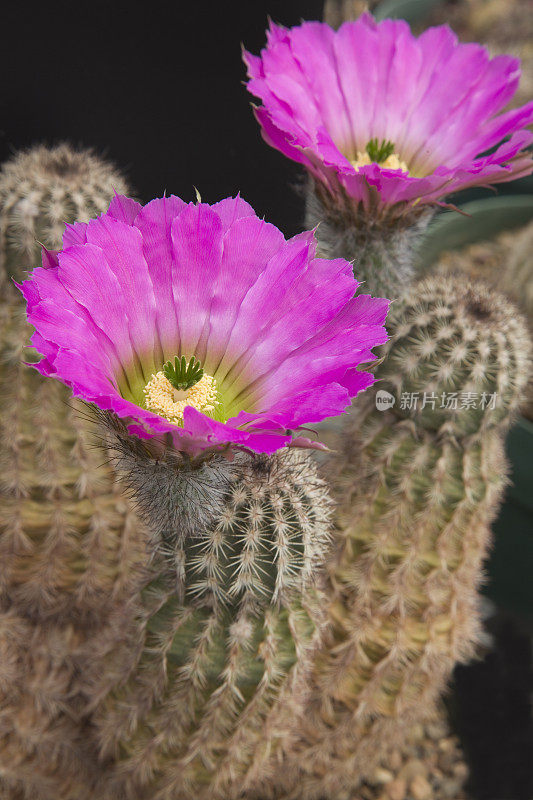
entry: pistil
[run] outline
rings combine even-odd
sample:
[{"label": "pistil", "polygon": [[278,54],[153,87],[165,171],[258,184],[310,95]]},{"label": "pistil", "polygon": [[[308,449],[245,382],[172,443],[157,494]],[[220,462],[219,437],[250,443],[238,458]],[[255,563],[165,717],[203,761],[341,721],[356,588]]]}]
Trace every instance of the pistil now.
[{"label": "pistil", "polygon": [[185,358],[180,359],[176,357],[174,365],[169,361],[165,364],[162,370],[154,374],[144,388],[145,402],[146,408],[177,424],[182,424],[185,407],[190,406],[202,412],[212,412],[219,403],[215,377],[205,374],[199,363],[193,357],[187,365]]},{"label": "pistil", "polygon": [[394,144],[388,140],[384,140],[380,142],[375,138],[368,142],[364,151],[357,151],[356,158],[349,161],[356,169],[375,163],[386,169],[401,170],[408,173],[409,171],[406,163],[401,159],[399,154],[394,152]]}]

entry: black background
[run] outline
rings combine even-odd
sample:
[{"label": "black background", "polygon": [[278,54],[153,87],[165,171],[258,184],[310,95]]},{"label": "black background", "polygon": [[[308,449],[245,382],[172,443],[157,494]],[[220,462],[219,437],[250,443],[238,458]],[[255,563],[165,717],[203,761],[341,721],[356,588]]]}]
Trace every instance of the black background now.
[{"label": "black background", "polygon": [[153,2],[137,3],[109,2],[33,4],[11,2],[3,8],[0,57],[2,89],[0,104],[0,155],[2,162],[16,149],[40,142],[53,143],[63,140],[95,148],[124,169],[135,193],[144,202],[166,191],[193,201],[195,185],[205,202],[214,202],[239,191],[259,213],[291,236],[302,228],[302,201],[292,186],[298,182],[299,168],[264,143],[250,106],[252,98],[243,85],[247,73],[241,59],[241,42],[254,54],[264,46],[268,17],[287,26],[322,17],[322,0],[278,0],[238,2]]}]

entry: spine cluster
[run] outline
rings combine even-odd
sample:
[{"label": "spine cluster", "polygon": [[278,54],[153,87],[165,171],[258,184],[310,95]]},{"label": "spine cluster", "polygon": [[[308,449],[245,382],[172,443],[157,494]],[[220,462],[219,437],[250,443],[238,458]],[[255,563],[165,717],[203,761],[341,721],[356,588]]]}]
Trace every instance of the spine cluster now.
[{"label": "spine cluster", "polygon": [[[478,588],[483,578],[483,563],[491,542],[490,526],[506,483],[507,468],[504,451],[503,435],[518,409],[528,375],[529,343],[525,326],[504,298],[474,284],[440,277],[425,280],[394,305],[391,317],[392,337],[377,375],[381,379],[345,419],[338,443],[339,453],[330,464],[338,507],[336,551],[329,568],[329,626],[323,645],[314,659],[314,688],[300,745],[291,754],[297,797],[335,798],[343,788],[354,788],[370,773],[384,747],[402,741],[411,722],[430,717],[456,663],[471,659],[483,635],[480,619]],[[397,404],[384,411],[376,407],[376,394],[386,386],[396,391],[421,390],[426,380],[437,394],[471,389],[500,391],[496,406],[426,409],[405,412]]]},{"label": "spine cluster", "polygon": [[40,261],[40,246],[60,248],[65,222],[86,221],[105,212],[114,193],[126,193],[126,183],[116,168],[87,150],[76,150],[66,143],[50,148],[42,145],[20,153],[3,165],[0,175],[0,272],[22,280]]},{"label": "spine cluster", "polygon": [[155,553],[152,577],[144,587],[127,623],[129,631],[123,644],[110,650],[93,693],[97,700],[93,719],[100,751],[116,765],[109,779],[113,790],[164,798],[239,797],[244,786],[265,778],[265,761],[286,732],[272,722],[272,711],[279,703],[291,708],[293,717],[300,713],[307,696],[307,674],[324,625],[325,598],[318,578],[328,542],[330,504],[325,487],[308,455],[288,453],[268,458],[239,456],[230,464],[221,457],[199,467],[188,465],[169,454],[154,467],[151,455],[118,430],[110,446],[151,531],[151,552]]},{"label": "spine cluster", "polygon": [[[0,307],[0,560],[0,794],[9,798],[33,796],[80,800],[98,797],[101,773],[95,748],[88,745],[84,698],[87,660],[105,631],[110,606],[129,597],[145,553],[145,530],[101,452],[95,449],[95,426],[84,407],[59,382],[46,380],[24,363],[38,357],[28,346],[31,330],[26,321],[21,295],[3,272]],[[74,221],[81,208],[89,215],[113,198],[112,184],[121,188],[121,175],[91,155],[62,146],[51,150],[41,147],[18,156],[4,167],[0,178],[1,255],[3,267],[18,278],[40,263],[39,241],[51,249],[60,247],[63,222]]]}]

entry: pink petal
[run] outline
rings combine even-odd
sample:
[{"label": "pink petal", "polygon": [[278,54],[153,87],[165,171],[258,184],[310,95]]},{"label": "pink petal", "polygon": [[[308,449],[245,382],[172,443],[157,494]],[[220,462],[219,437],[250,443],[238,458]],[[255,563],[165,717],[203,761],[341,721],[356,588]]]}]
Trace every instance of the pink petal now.
[{"label": "pink petal", "polygon": [[207,335],[209,324],[209,310],[211,303],[213,287],[217,280],[221,269],[223,246],[222,240],[223,232],[222,223],[218,214],[205,204],[189,204],[171,223],[171,233],[173,254],[172,277],[172,287],[180,338],[180,350],[178,355],[184,355],[188,359],[197,353],[197,349],[202,347],[203,340]]},{"label": "pink petal", "polygon": [[[356,21],[344,23],[336,33],[322,23],[305,23],[289,30],[270,28],[267,46],[258,58],[245,53],[250,79],[248,89],[264,103],[254,111],[266,141],[293,160],[303,164],[327,192],[344,204],[344,190],[353,201],[375,211],[399,204],[433,203],[459,188],[508,180],[533,172],[533,160],[525,153],[513,157],[513,165],[501,161],[499,170],[494,160],[480,162],[479,155],[533,122],[533,104],[498,115],[516,91],[519,75],[518,59],[500,55],[491,60],[487,51],[477,44],[460,44],[447,26],[432,28],[415,38],[404,21],[384,20],[378,24],[366,13]],[[410,174],[379,168],[376,164],[356,170],[350,162],[371,138],[392,140],[399,157],[409,165]]]},{"label": "pink petal", "polygon": [[[320,444],[291,430],[346,409],[351,397],[374,379],[357,370],[358,365],[373,358],[372,347],[387,338],[383,323],[387,303],[364,296],[352,298],[357,285],[348,261],[316,259],[316,244],[312,231],[286,241],[280,231],[257,217],[241,198],[229,198],[214,206],[185,204],[177,198],[164,198],[142,207],[116,196],[109,211],[83,228],[71,227],[65,237],[75,242],[57,254],[44,253],[43,264],[19,287],[26,300],[29,320],[36,326],[31,343],[45,356],[35,367],[41,374],[61,380],[77,395],[124,419],[131,434],[144,438],[157,437],[164,444],[169,435],[174,447],[193,456],[206,450],[225,450],[230,447],[268,453],[287,446],[321,448]],[[151,372],[161,368],[164,358],[182,354],[197,355],[220,382],[230,419],[222,423],[188,406],[181,427],[144,408],[141,391]],[[512,158],[519,143],[509,144],[505,154]],[[327,150],[327,136],[319,145]]]},{"label": "pink petal", "polygon": [[74,224],[66,224],[62,242],[64,249],[73,245],[84,244],[86,240],[87,223],[75,222]]},{"label": "pink petal", "polygon": [[143,251],[143,237],[137,228],[106,215],[99,218],[90,222],[87,229],[87,242],[98,247],[106,260],[108,267],[114,274],[120,286],[120,293],[124,307],[124,313],[131,343],[137,355],[145,357],[149,375],[156,371],[162,357],[161,343],[156,340],[156,301],[154,288]]},{"label": "pink petal", "polygon": [[142,206],[137,202],[129,198],[122,195],[115,194],[115,196],[111,202],[107,214],[117,220],[125,223],[126,224],[132,225],[138,213],[142,210]]},{"label": "pink petal", "polygon": [[205,346],[199,357],[205,358],[206,370],[212,374],[216,371],[223,375],[222,362],[226,353],[228,361],[233,362],[235,353],[241,353],[247,342],[234,336],[232,348],[228,348],[243,301],[249,291],[274,255],[279,252],[285,243],[285,239],[278,229],[254,216],[241,216],[227,230],[223,240],[223,252],[220,272],[212,287],[212,296],[209,312],[209,327],[205,341]]},{"label": "pink petal", "polygon": [[179,197],[171,196],[153,200],[143,207],[135,219],[135,227],[139,230],[142,237],[142,249],[157,300],[156,317],[157,329],[163,352],[163,361],[173,358],[179,351],[179,326],[172,285],[174,265],[174,254],[172,245],[171,230],[173,221],[187,206]]}]

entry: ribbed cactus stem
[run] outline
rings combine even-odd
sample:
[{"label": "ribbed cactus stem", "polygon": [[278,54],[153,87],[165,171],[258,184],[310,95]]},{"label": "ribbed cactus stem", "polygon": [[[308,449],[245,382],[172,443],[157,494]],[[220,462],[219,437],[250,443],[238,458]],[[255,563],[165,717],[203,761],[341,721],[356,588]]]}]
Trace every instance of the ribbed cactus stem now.
[{"label": "ribbed cactus stem", "polygon": [[377,374],[380,379],[380,389],[389,391],[395,397],[394,412],[401,417],[413,420],[417,427],[448,434],[457,438],[508,425],[510,418],[525,400],[524,391],[530,373],[530,340],[523,320],[515,307],[502,296],[479,282],[437,276],[422,283],[394,309],[390,319],[395,340]]},{"label": "ribbed cactus stem", "polygon": [[[84,407],[72,399],[65,386],[45,379],[23,363],[39,357],[28,345],[31,332],[24,311],[22,298],[8,279],[0,306],[0,366],[2,451],[0,455],[0,493],[4,510],[0,546],[5,554],[2,582],[11,604],[20,605],[22,612],[47,617],[52,614],[80,617],[92,615],[104,583],[108,591],[116,591],[113,572],[108,574],[102,563],[116,556],[112,551],[121,546],[121,536],[135,524],[133,512],[121,497],[111,474],[93,447],[95,423],[87,420]],[[75,219],[74,214],[99,213],[112,199],[114,187],[123,188],[123,179],[116,170],[90,153],[61,145],[51,149],[41,146],[17,155],[3,166],[0,176],[0,219],[2,235],[1,259],[19,277],[40,263],[40,242],[51,249],[60,247],[64,223]],[[138,542],[130,555],[138,559]]]},{"label": "ribbed cactus stem", "polygon": [[42,145],[20,153],[3,165],[0,175],[0,272],[22,279],[39,261],[40,244],[50,248],[59,247],[66,222],[80,221],[85,222],[106,210],[114,193],[125,193],[127,188],[123,178],[115,167],[95,155],[92,151],[75,149],[66,143],[50,148]]},{"label": "ribbed cactus stem", "polygon": [[38,796],[73,800],[104,796],[96,787],[102,776],[96,753],[85,734],[84,691],[87,659],[96,652],[112,603],[123,604],[130,596],[145,558],[144,530],[127,498],[123,495],[109,467],[102,464],[102,454],[94,450],[95,424],[88,421],[86,412],[58,382],[46,380],[22,362],[29,355],[23,346],[30,334],[17,291],[8,285],[0,306],[0,433],[3,445],[0,451],[0,563],[0,726],[0,775],[16,792],[38,792]]},{"label": "ribbed cactus stem", "polygon": [[[307,583],[325,548],[329,502],[322,483],[318,478],[308,456],[297,452],[288,452],[271,458],[237,453],[229,460],[222,454],[203,459],[193,459],[161,444],[132,437],[119,420],[104,413],[101,417],[107,421],[107,445],[123,483],[135,499],[138,510],[151,532],[153,549],[162,553],[176,565],[176,579],[179,592],[210,596],[212,603],[231,605],[248,597],[256,598],[254,602],[277,602],[287,590]],[[235,524],[235,542],[230,546],[223,533],[224,524],[229,531]],[[199,545],[205,532],[211,529],[216,522],[217,535]],[[250,519],[239,528],[239,510],[245,507]]]},{"label": "ribbed cactus stem", "polygon": [[[123,576],[142,550],[142,544],[131,535],[139,523],[128,501],[122,497],[110,470],[102,465],[102,456],[94,450],[95,424],[86,419],[87,413],[59,383],[47,381],[23,363],[26,353],[23,346],[30,332],[18,302],[18,294],[9,286],[8,296],[0,306],[0,393],[2,400],[0,427],[3,445],[0,455],[0,493],[3,514],[0,524],[0,551],[2,558],[1,602],[39,619],[65,615],[70,619],[89,619],[105,599],[106,592],[116,593],[118,572]],[[123,537],[127,538],[129,552],[118,555],[123,546]]]},{"label": "ribbed cactus stem", "polygon": [[353,262],[355,278],[364,283],[364,289],[374,295],[383,296],[393,299],[398,297],[415,277],[416,252],[426,228],[433,214],[431,210],[411,212],[405,217],[384,217],[379,214],[361,210],[348,197],[334,198],[321,186],[310,182],[306,196],[306,208],[305,227],[309,229],[317,227],[318,250],[320,255],[327,258],[343,258]]},{"label": "ribbed cactus stem", "polygon": [[259,749],[275,750],[281,733],[268,734],[266,723],[275,702],[291,687],[294,703],[301,708],[306,696],[306,676],[324,624],[324,600],[320,590],[320,568],[329,539],[330,500],[308,455],[289,451],[269,457],[238,454],[230,461],[218,454],[197,464],[176,452],[130,436],[119,421],[107,419],[107,443],[123,481],[132,494],[152,536],[153,574],[125,625],[125,646],[111,648],[95,689],[95,722],[100,751],[117,765],[110,785],[118,791],[150,792],[161,798],[237,797]]},{"label": "ribbed cactus stem", "polygon": [[[338,502],[336,554],[330,566],[330,628],[314,661],[315,690],[300,743],[289,755],[288,783],[297,798],[336,798],[341,789],[355,789],[372,768],[383,747],[401,739],[410,721],[430,716],[456,662],[471,659],[481,636],[478,588],[483,576],[483,563],[491,541],[490,526],[507,480],[503,436],[520,404],[529,373],[529,342],[524,323],[505,299],[479,285],[438,277],[416,285],[392,307],[389,323],[393,335],[377,373],[381,380],[347,415],[337,445],[339,453],[328,466]],[[469,402],[456,410],[447,405],[408,411],[397,404],[384,409],[376,407],[377,392],[421,392],[424,386],[438,394],[478,392],[476,409]],[[498,393],[496,405],[481,402],[481,394]]]},{"label": "ribbed cactus stem", "polygon": [[90,153],[72,150],[65,145],[50,150],[41,146],[4,164],[0,177],[1,270],[2,296],[0,303],[0,501],[0,707],[0,792],[2,796],[55,798],[81,800],[105,796],[101,788],[102,769],[87,736],[84,695],[85,665],[103,637],[111,603],[123,604],[130,597],[145,556],[144,529],[101,454],[93,447],[96,428],[84,409],[59,382],[46,380],[23,363],[36,357],[27,346],[31,333],[19,294],[5,270],[19,278],[40,264],[40,241],[50,249],[60,247],[64,222],[73,222],[78,214],[98,214],[124,185],[119,172]]},{"label": "ribbed cactus stem", "polygon": [[[531,335],[533,332],[533,222],[519,231],[504,232],[495,239],[487,240],[473,244],[460,251],[450,251],[442,255],[439,265],[440,271],[447,273],[463,273],[470,277],[479,278],[507,296],[525,315]],[[533,418],[533,377],[527,391],[528,399],[521,412],[528,418]]]}]

